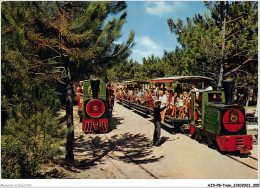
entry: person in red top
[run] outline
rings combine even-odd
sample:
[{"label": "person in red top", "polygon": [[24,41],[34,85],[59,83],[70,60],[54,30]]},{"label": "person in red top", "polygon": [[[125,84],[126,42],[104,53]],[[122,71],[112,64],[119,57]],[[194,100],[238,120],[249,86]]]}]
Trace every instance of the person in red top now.
[{"label": "person in red top", "polygon": [[76,117],[80,117],[80,123],[82,120],[82,110],[83,96],[83,81],[80,81],[79,85],[77,89],[78,104],[78,116]]},{"label": "person in red top", "polygon": [[77,95],[78,97],[83,96],[83,81],[80,81],[79,86],[77,89]]}]

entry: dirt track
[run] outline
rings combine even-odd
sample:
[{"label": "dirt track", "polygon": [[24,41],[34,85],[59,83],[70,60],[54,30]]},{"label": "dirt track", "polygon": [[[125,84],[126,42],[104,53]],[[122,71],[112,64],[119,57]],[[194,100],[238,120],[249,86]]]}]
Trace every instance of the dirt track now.
[{"label": "dirt track", "polygon": [[[201,144],[185,135],[179,134],[174,135],[163,130],[161,134],[162,140],[162,144],[158,147],[152,146],[152,139],[154,126],[150,118],[142,116],[131,110],[116,103],[113,112],[113,116],[110,120],[111,131],[106,134],[84,134],[81,129],[81,124],[76,116],[77,110],[77,106],[74,107],[75,145],[74,153],[76,162],[72,164],[65,163],[63,159],[58,161],[44,170],[51,174],[58,174],[50,177],[59,178],[88,179],[186,179],[254,179],[258,178],[258,174],[256,170],[251,169],[221,154],[217,151],[209,148],[205,145]],[[254,157],[258,157],[258,145],[254,145],[252,153]]]}]

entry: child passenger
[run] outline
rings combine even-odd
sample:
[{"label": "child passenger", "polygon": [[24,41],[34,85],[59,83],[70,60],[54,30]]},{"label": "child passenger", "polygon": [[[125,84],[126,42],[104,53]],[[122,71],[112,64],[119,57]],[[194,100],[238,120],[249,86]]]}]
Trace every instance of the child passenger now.
[{"label": "child passenger", "polygon": [[185,104],[185,100],[183,98],[183,94],[180,94],[180,96],[177,100],[176,105],[179,110],[179,118],[183,117],[181,116],[183,113],[183,108]]}]

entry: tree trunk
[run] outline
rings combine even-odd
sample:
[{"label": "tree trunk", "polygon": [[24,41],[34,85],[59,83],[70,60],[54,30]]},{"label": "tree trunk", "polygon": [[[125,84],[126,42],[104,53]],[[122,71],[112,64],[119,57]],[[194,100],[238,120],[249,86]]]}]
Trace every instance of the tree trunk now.
[{"label": "tree trunk", "polygon": [[74,136],[73,117],[73,108],[72,89],[71,77],[70,68],[70,63],[68,59],[68,57],[64,57],[64,59],[66,63],[67,83],[66,81],[66,108],[67,126],[67,133],[66,152],[66,157],[65,155],[66,161],[74,161],[74,156],[73,152],[74,146]]},{"label": "tree trunk", "polygon": [[218,78],[218,86],[217,84],[218,90],[221,90],[222,86],[223,77],[224,73],[224,69],[223,65],[224,67],[225,53],[225,34],[226,18],[226,14],[224,14],[223,30],[222,34],[223,33],[222,51],[222,55],[220,68],[220,72]]}]

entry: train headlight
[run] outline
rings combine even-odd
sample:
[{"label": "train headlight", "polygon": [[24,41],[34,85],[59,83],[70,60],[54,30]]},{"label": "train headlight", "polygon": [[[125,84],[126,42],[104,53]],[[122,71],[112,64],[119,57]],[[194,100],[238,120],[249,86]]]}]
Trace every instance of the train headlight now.
[{"label": "train headlight", "polygon": [[89,116],[96,118],[102,116],[105,110],[105,106],[103,102],[101,100],[97,99],[92,99],[94,100],[90,100],[87,104],[86,107],[86,111]]},{"label": "train headlight", "polygon": [[230,110],[229,115],[230,122],[237,122],[238,120],[238,111],[236,110],[232,110],[234,109]]}]

